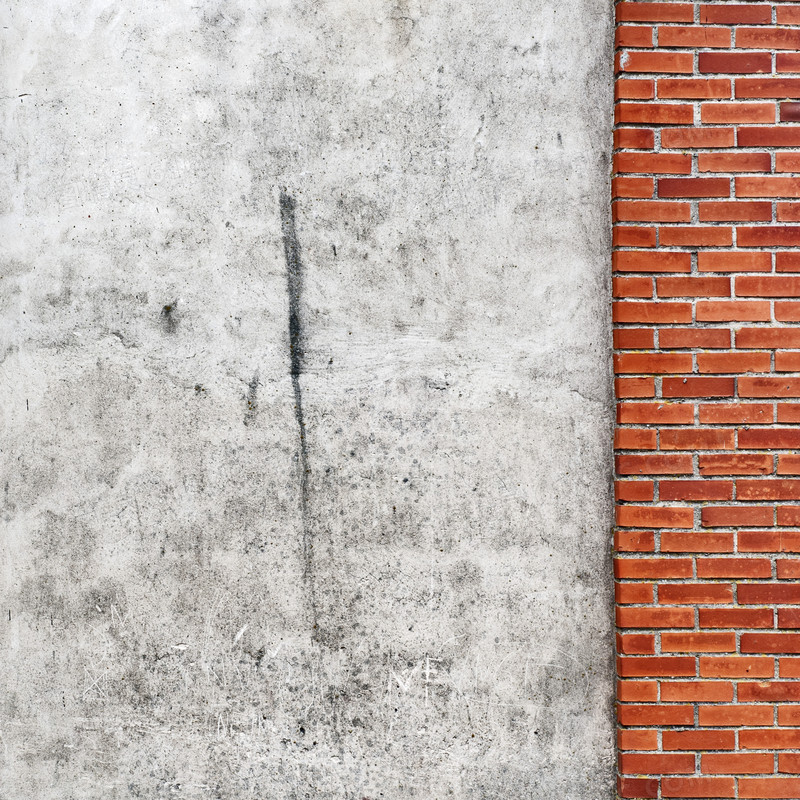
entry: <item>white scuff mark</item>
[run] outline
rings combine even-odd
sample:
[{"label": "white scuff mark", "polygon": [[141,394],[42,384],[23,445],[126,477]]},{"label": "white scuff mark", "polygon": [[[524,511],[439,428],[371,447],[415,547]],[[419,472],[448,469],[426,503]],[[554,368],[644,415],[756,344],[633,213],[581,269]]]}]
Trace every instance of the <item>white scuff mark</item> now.
[{"label": "white scuff mark", "polygon": [[233,646],[235,646],[241,638],[248,628],[248,624],[245,624],[237,633],[233,641]]},{"label": "white scuff mark", "polygon": [[620,65],[623,70],[625,69],[628,63],[629,59],[629,53],[626,51],[622,51],[620,58]]}]

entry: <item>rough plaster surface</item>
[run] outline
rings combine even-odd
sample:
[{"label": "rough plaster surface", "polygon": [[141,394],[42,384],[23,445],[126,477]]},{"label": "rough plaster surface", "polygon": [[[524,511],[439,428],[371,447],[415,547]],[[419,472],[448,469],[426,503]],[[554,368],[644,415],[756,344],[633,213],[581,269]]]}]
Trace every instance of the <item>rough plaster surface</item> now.
[{"label": "rough plaster surface", "polygon": [[610,112],[610,3],[506,0],[279,0],[240,2],[19,0],[3,13],[2,267],[0,271],[2,536],[0,695],[0,796],[5,800],[121,800],[129,798],[367,798],[591,800],[611,793],[610,417],[607,188]]}]

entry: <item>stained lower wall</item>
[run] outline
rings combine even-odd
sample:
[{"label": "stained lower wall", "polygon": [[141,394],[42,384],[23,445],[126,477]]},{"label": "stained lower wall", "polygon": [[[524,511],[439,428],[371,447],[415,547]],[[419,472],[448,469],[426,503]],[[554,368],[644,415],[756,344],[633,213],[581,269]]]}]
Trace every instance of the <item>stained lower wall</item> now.
[{"label": "stained lower wall", "polygon": [[778,2],[739,3],[625,2],[616,3],[617,68],[614,179],[617,411],[617,597],[620,796],[630,798],[800,798],[800,689],[798,565],[800,398],[800,276],[800,154],[800,5]]},{"label": "stained lower wall", "polygon": [[602,798],[613,792],[610,445],[612,400],[608,317],[611,5],[600,0],[573,2],[161,2],[18,4],[4,12],[2,274],[0,294],[2,444],[1,797],[43,800],[157,798]]}]

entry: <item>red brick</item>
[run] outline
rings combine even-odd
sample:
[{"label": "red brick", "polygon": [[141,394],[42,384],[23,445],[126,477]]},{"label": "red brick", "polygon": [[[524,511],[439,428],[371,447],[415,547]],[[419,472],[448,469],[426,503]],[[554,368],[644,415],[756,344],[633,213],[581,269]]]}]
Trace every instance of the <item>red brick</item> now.
[{"label": "red brick", "polygon": [[662,553],[685,553],[690,552],[701,553],[733,553],[733,534],[728,532],[709,531],[705,530],[699,532],[665,531],[660,534],[661,544],[660,549]]},{"label": "red brick", "polygon": [[795,774],[800,773],[800,753],[780,753],[778,759],[778,772],[783,773],[790,773]]},{"label": "red brick", "polygon": [[689,104],[669,104],[620,102],[615,107],[615,124],[681,124],[692,125],[694,118],[693,107]]},{"label": "red brick", "polygon": [[659,228],[659,236],[661,245],[666,247],[673,246],[728,246],[732,244],[732,230],[728,227],[711,227],[694,226],[690,227],[679,227]]},{"label": "red brick", "polygon": [[[638,79],[618,78],[615,83],[615,100],[628,99],[653,99],[655,96],[655,83],[653,79]],[[773,118],[765,121],[774,121],[774,114]]]},{"label": "red brick", "polygon": [[671,272],[688,273],[691,269],[691,253],[669,252],[623,251],[616,251],[613,257],[614,270],[626,272]]},{"label": "red brick", "polygon": [[700,73],[770,73],[772,69],[772,58],[769,52],[754,53],[730,52],[712,52],[702,52],[698,56],[698,68]]},{"label": "red brick", "polygon": [[[735,80],[735,97],[740,98],[800,98],[800,79],[788,78],[740,78]],[[748,146],[760,146],[756,142],[752,141],[751,137],[747,137],[746,141],[739,143]],[[772,128],[756,129],[756,131],[773,131],[777,132],[784,129]]]},{"label": "red brick", "polygon": [[696,306],[696,321],[710,322],[733,321],[771,321],[771,310],[769,302],[749,301],[699,301]]},{"label": "red brick", "polygon": [[783,24],[787,25],[792,24],[800,24],[800,5],[796,5],[792,6],[778,6],[776,14],[776,21],[779,25]]},{"label": "red brick", "polygon": [[693,55],[689,53],[680,53],[658,52],[626,51],[616,55],[615,63],[617,72],[640,73],[658,73],[691,74],[693,70]]},{"label": "red brick", "polygon": [[[795,449],[800,448],[800,429],[790,428],[777,428],[773,429],[743,429],[739,431],[738,443],[740,448],[749,449]],[[770,472],[771,470],[771,456],[767,456],[770,460]]]},{"label": "red brick", "polygon": [[770,778],[760,777],[758,778],[739,778],[739,798],[800,798],[800,778],[780,778],[776,777]]},{"label": "red brick", "polygon": [[800,203],[777,203],[776,218],[778,222],[800,222]]},{"label": "red brick", "polygon": [[[617,524],[624,527],[679,528],[677,529],[691,528],[693,524],[693,512],[691,508],[671,507],[628,506],[617,506],[616,513]],[[766,524],[762,522],[756,524]]]},{"label": "red brick", "polygon": [[731,500],[733,493],[733,481],[705,480],[661,480],[659,486],[659,496],[662,501],[698,501]]},{"label": "red brick", "polygon": [[[690,372],[692,368],[691,363],[692,355],[683,353],[645,353],[631,352],[614,355],[614,364],[615,372],[619,374],[661,374]],[[663,309],[664,316],[669,316],[670,311]],[[646,320],[662,322],[671,320]]]},{"label": "red brick", "polygon": [[698,583],[694,584],[663,584],[658,587],[659,597],[659,603],[663,605],[731,603],[733,599],[732,585],[720,583],[709,584],[705,583]]},{"label": "red brick", "polygon": [[635,778],[620,776],[617,780],[617,792],[621,798],[636,798],[639,800],[647,800],[658,797],[659,785],[659,779]]},{"label": "red brick", "polygon": [[[773,461],[771,456],[758,454],[702,454],[698,457],[699,473],[706,476],[716,475],[767,474],[771,472],[773,467]],[[739,435],[741,447],[741,438],[744,433],[751,433],[744,431],[740,431]],[[800,431],[798,433],[800,439]]]},{"label": "red brick", "polygon": [[778,377],[758,377],[742,376],[738,383],[740,397],[800,397],[800,378]]},{"label": "red brick", "polygon": [[619,771],[627,774],[694,774],[694,756],[690,754],[645,754],[624,752],[619,754]]},{"label": "red brick", "polygon": [[736,4],[726,3],[722,5],[700,5],[700,23],[739,24],[769,24],[772,20],[771,8],[768,3],[761,2],[757,4]]},{"label": "red brick", "polygon": [[[701,514],[701,522],[703,526],[712,527],[745,526],[768,526],[773,524],[773,511],[771,507],[714,506],[703,507]],[[734,573],[725,573],[717,575],[704,574],[703,577],[731,577]],[[718,564],[717,569],[723,569],[723,564]]]},{"label": "red brick", "polygon": [[617,680],[617,699],[621,702],[656,702],[658,695],[658,681],[634,680]]},{"label": "red brick", "polygon": [[773,613],[771,609],[722,608],[716,609],[700,608],[699,613],[699,623],[701,628],[773,628]]},{"label": "red brick", "polygon": [[659,749],[658,744],[658,733],[656,730],[644,729],[621,729],[617,731],[617,745],[620,751],[654,751]]},{"label": "red brick", "polygon": [[721,48],[731,48],[731,31],[726,28],[719,28],[703,26],[659,26],[658,31],[658,47]]},{"label": "red brick", "polygon": [[615,576],[619,579],[650,579],[687,578],[692,576],[692,559],[686,558],[618,558],[614,559]]},{"label": "red brick", "polygon": [[643,178],[639,177],[631,178],[617,178],[612,179],[612,198],[652,198],[654,191],[654,180],[651,178]]},{"label": "red brick", "polygon": [[740,646],[742,653],[800,653],[800,634],[784,633],[741,633]]},{"label": "red brick", "polygon": [[616,22],[692,22],[694,18],[694,7],[692,3],[661,2],[621,2],[616,5]]},{"label": "red brick", "polygon": [[[692,321],[692,308],[689,302],[618,302],[613,304],[613,321],[617,323],[687,323]],[[653,354],[657,356],[669,356],[665,358],[654,358],[653,363],[659,362],[666,363],[683,364],[686,358],[683,354]],[[686,371],[683,366],[666,371]]]},{"label": "red brick", "polygon": [[734,779],[728,777],[708,778],[704,777],[694,778],[684,778],[664,777],[661,782],[662,792],[662,797],[667,798],[734,798]]},{"label": "red brick", "polygon": [[[745,677],[771,677],[774,672],[773,659],[764,657],[728,656],[699,657],[699,673],[701,677],[720,677],[724,678]],[[707,725],[714,724],[701,719],[701,724]],[[738,724],[733,722],[727,722],[721,724]]]},{"label": "red brick", "polygon": [[735,746],[736,734],[734,730],[710,729],[712,730],[668,731],[664,731],[662,735],[662,746],[665,751],[684,750],[700,751],[705,750],[733,750]]},{"label": "red brick", "polygon": [[740,276],[736,278],[736,292],[737,296],[761,297],[800,297],[800,277],[768,276]]},{"label": "red brick", "polygon": [[734,129],[727,127],[720,127],[716,128],[667,128],[662,131],[662,146],[671,149],[716,148],[733,147],[735,142]]},{"label": "red brick", "polygon": [[[696,672],[695,659],[691,657],[671,656],[658,657],[638,656],[622,657],[617,658],[618,666],[618,674],[622,677],[655,677],[664,676],[671,677],[694,676]],[[692,611],[680,609],[686,617],[693,616]],[[656,627],[680,627],[677,625],[671,625],[665,624]],[[633,612],[639,609],[621,609],[627,612]],[[694,623],[690,622],[681,627],[690,627]]]},{"label": "red brick", "polygon": [[640,377],[642,378],[619,378],[615,379],[615,393],[617,398],[644,398],[653,397],[655,393],[655,382],[654,378]]},{"label": "red brick", "polygon": [[622,604],[645,604],[653,602],[654,594],[654,585],[645,583],[626,584],[622,583],[615,583],[615,598],[617,603]]},{"label": "red brick", "polygon": [[640,634],[617,634],[616,639],[617,653],[621,655],[636,655],[647,654],[651,655],[655,653],[655,634],[649,633],[642,633]]},{"label": "red brick", "polygon": [[613,229],[612,244],[616,247],[656,247],[656,230],[652,228],[640,226],[624,226],[616,224]]},{"label": "red brick", "polygon": [[685,174],[691,174],[691,156],[681,154],[655,153],[621,152],[614,155],[614,167],[617,172],[630,173]]},{"label": "red brick", "polygon": [[739,176],[735,178],[735,189],[737,197],[800,197],[800,178]]},{"label": "red brick", "polygon": [[732,86],[730,79],[674,78],[660,78],[657,82],[657,92],[659,99],[726,99],[731,98]]},{"label": "red brick", "polygon": [[[771,424],[773,420],[772,404],[731,402],[733,403],[726,403],[702,404],[699,408],[699,420],[701,424],[729,424],[733,423],[762,424]],[[769,363],[768,354],[761,354],[755,353],[754,356],[766,356],[767,366]],[[722,354],[734,356],[739,354]],[[700,354],[704,355],[716,355],[714,354]],[[734,370],[722,370],[726,371],[736,371]]]},{"label": "red brick", "polygon": [[776,54],[776,72],[781,73],[790,73],[800,71],[800,53],[780,52]]},{"label": "red brick", "polygon": [[735,337],[736,347],[749,349],[756,348],[785,348],[800,347],[800,329],[784,328],[744,328],[737,331]]},{"label": "red brick", "polygon": [[779,301],[774,303],[774,315],[777,322],[796,322],[800,321],[800,302],[783,302]]},{"label": "red brick", "polygon": [[745,247],[762,246],[787,246],[800,247],[800,226],[765,226],[761,227],[737,227],[737,239],[739,246]]},{"label": "red brick", "polygon": [[739,737],[740,747],[746,749],[764,749],[775,750],[800,748],[800,729],[794,730],[772,729],[740,730]]},{"label": "red brick", "polygon": [[652,149],[654,145],[654,131],[647,129],[619,129],[614,131],[613,138],[613,145],[615,149],[619,148],[642,149]]},{"label": "red brick", "polygon": [[632,222],[689,222],[691,213],[691,204],[683,202],[668,202],[648,200],[641,200],[633,201],[621,200],[612,203],[612,211],[613,221]]},{"label": "red brick", "polygon": [[662,450],[691,450],[700,449],[704,450],[721,449],[732,449],[734,444],[734,431],[730,429],[664,429],[660,434]]},{"label": "red brick", "polygon": [[634,26],[617,26],[615,33],[615,48],[627,47],[648,48],[653,47],[653,28],[649,26]]},{"label": "red brick", "polygon": [[[614,549],[619,552],[654,552],[655,548],[655,543],[654,532],[650,531],[633,531],[616,529],[614,533]],[[652,500],[653,498],[634,498],[638,500]],[[622,498],[617,497],[616,500],[632,499],[630,498]]]},{"label": "red brick", "polygon": [[800,700],[800,683],[793,682],[762,681],[764,682],[738,682],[738,700],[743,703],[758,702],[795,701]]},{"label": "red brick", "polygon": [[743,103],[704,103],[701,107],[701,118],[703,123],[708,124],[743,123],[775,123],[776,111],[774,103]]},{"label": "red brick", "polygon": [[735,390],[735,378],[728,378],[681,377],[683,378],[663,378],[662,383],[662,398],[699,397],[733,397]]},{"label": "red brick", "polygon": [[692,473],[692,455],[664,454],[655,454],[653,455],[617,455],[616,460],[616,466],[618,474],[642,474],[653,475],[662,474],[675,475]]},{"label": "red brick", "polygon": [[659,178],[658,183],[658,196],[664,198],[724,197],[728,197],[730,193],[730,180],[726,178]]},{"label": "red brick", "polygon": [[791,454],[793,455],[780,455],[778,458],[778,463],[777,474],[782,475],[800,475],[800,455]]},{"label": "red brick", "polygon": [[792,252],[781,252],[776,254],[776,272],[800,272],[800,253]]},{"label": "red brick", "polygon": [[[750,726],[759,725],[771,725],[773,718],[773,707],[769,705],[761,705],[755,706],[749,705],[706,706],[701,705],[698,709],[698,717],[700,725],[709,726],[717,726],[746,725]],[[772,659],[764,659],[767,663],[763,671],[768,675],[772,675],[773,668]]]},{"label": "red brick", "polygon": [[657,277],[657,296],[662,297],[729,297],[731,293],[731,282],[729,277],[670,277]]},{"label": "red brick", "polygon": [[[780,104],[780,122],[796,122],[800,121],[800,103],[796,102],[785,102]],[[800,35],[800,29],[796,32]]]},{"label": "red brick", "polygon": [[656,431],[643,429],[618,429],[615,432],[614,448],[621,450],[655,450],[657,445],[657,440]]},{"label": "red brick", "polygon": [[719,348],[726,349],[731,346],[731,335],[729,329],[725,328],[713,329],[709,328],[697,329],[662,328],[659,332],[659,342],[662,349],[695,348]]},{"label": "red brick", "polygon": [[661,645],[662,653],[733,652],[737,649],[735,632],[718,633],[708,632],[675,633],[665,632],[661,634]]},{"label": "red brick", "polygon": [[[769,353],[757,352],[728,352],[724,353],[698,353],[697,358],[697,365],[700,373],[732,373],[765,372],[770,370],[771,358]],[[741,406],[746,410],[750,406]],[[750,419],[740,421],[753,421]]]},{"label": "red brick", "polygon": [[685,424],[692,424],[694,417],[694,410],[692,405],[671,403],[647,403],[623,402],[618,404],[617,411],[617,421],[621,424],[657,424],[662,425]]},{"label": "red brick", "polygon": [[[768,559],[760,558],[728,558],[717,557],[713,558],[700,558],[696,559],[697,567],[697,577],[702,578],[766,578],[771,577],[771,564]],[[749,511],[752,509],[736,507],[738,511]],[[750,587],[750,584],[743,584],[738,588]]]},{"label": "red brick", "polygon": [[736,222],[759,221],[772,221],[772,205],[768,202],[700,202],[699,207],[699,222],[723,221]]},{"label": "red brick", "polygon": [[653,705],[633,705],[623,704],[618,706],[617,714],[619,723],[625,726],[639,726],[690,725],[694,723],[694,709],[692,705],[669,705],[665,704]]},{"label": "red brick", "polygon": [[783,28],[738,28],[736,32],[736,48],[771,49],[795,50],[800,49],[800,30],[795,30]]},{"label": "red brick", "polygon": [[800,499],[800,480],[788,479],[769,479],[751,480],[741,478],[736,481],[737,487],[737,499],[742,501],[761,500],[795,500]]},{"label": "red brick", "polygon": [[701,758],[701,772],[705,774],[748,774],[771,773],[773,769],[773,755],[769,753],[704,753]]},{"label": "red brick", "polygon": [[771,159],[769,153],[700,153],[698,157],[698,168],[700,172],[769,172],[771,168]]},{"label": "red brick", "polygon": [[[775,372],[796,372],[800,371],[800,351],[784,351],[775,353]],[[800,304],[796,305],[800,308]]]},{"label": "red brick", "polygon": [[698,253],[698,268],[700,272],[735,271],[745,271],[749,272],[758,271],[770,272],[772,265],[771,253],[761,252],[719,252],[708,251]]},{"label": "red brick", "polygon": [[728,681],[661,681],[661,700],[668,702],[731,702],[733,698],[733,684]]}]

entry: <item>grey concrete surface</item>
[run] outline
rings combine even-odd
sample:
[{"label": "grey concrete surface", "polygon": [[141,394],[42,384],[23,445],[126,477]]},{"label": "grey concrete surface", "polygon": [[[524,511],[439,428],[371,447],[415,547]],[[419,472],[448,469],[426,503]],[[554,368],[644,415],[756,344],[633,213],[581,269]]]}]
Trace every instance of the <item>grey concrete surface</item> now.
[{"label": "grey concrete surface", "polygon": [[608,194],[612,4],[606,0],[382,0],[130,0],[18,0],[3,10],[0,321],[2,564],[0,592],[0,798],[8,800],[126,800],[130,798],[364,798],[592,800],[612,795],[611,447]]}]

